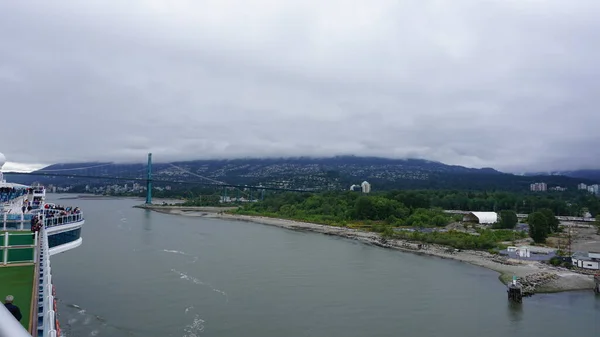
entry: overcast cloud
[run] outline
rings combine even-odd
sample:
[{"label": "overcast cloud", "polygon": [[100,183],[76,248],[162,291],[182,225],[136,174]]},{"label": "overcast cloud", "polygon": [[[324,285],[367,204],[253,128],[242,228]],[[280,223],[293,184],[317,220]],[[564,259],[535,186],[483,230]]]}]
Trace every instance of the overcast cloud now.
[{"label": "overcast cloud", "polygon": [[91,0],[83,1],[0,1],[0,90],[1,118],[0,149],[14,165],[101,160],[144,162],[147,152],[153,152],[156,161],[208,158],[347,154],[423,158],[473,167],[489,166],[508,171],[600,168],[600,64],[600,0],[526,0],[370,1],[306,0],[217,0],[211,1]]}]

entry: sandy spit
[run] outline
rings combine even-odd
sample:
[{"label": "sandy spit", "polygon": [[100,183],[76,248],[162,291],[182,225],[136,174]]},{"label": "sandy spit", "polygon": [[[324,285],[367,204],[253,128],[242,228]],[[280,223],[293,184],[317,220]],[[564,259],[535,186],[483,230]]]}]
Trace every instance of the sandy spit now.
[{"label": "sandy spit", "polygon": [[514,275],[520,278],[541,273],[550,273],[556,275],[556,278],[547,283],[537,287],[536,292],[556,292],[576,290],[592,290],[594,285],[593,277],[568,270],[551,266],[535,261],[529,261],[501,258],[488,252],[467,250],[459,251],[448,247],[437,245],[429,245],[419,248],[417,243],[400,240],[382,240],[380,235],[376,233],[360,231],[355,229],[310,223],[284,219],[256,216],[226,214],[221,212],[235,207],[188,207],[154,206],[141,205],[137,207],[174,215],[205,217],[251,222],[294,230],[307,231],[337,236],[360,241],[364,243],[397,250],[465,262],[499,272],[501,281],[505,282]]}]

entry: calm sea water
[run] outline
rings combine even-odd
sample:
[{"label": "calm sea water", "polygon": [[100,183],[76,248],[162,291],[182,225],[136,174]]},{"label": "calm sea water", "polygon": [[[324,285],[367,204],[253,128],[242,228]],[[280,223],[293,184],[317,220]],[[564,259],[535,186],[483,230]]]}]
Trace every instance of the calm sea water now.
[{"label": "calm sea water", "polygon": [[139,201],[128,199],[105,200],[62,200],[63,204],[76,204],[83,209],[86,219],[81,247],[52,258],[53,275],[58,297],[61,326],[66,336],[174,336],[285,337],[306,336],[416,336],[477,337],[538,336],[600,336],[600,299],[590,291],[535,296],[516,306],[507,302],[505,288],[498,280],[495,272],[457,262],[393,251],[318,234],[297,232],[258,224],[168,215],[132,208]]}]

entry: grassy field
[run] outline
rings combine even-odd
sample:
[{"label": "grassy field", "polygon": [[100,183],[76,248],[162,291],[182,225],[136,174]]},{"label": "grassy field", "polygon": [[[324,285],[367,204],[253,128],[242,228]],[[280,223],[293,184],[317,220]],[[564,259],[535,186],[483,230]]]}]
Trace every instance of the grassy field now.
[{"label": "grassy field", "polygon": [[29,329],[33,283],[34,265],[30,265],[28,266],[16,266],[0,267],[0,299],[4,302],[5,297],[8,295],[13,295],[15,299],[13,303],[19,307],[23,316],[21,323],[28,331]]}]

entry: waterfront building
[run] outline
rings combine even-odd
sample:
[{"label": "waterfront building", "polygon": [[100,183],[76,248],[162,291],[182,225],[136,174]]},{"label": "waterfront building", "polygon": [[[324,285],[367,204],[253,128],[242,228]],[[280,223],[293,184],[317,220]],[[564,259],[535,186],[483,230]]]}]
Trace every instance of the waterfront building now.
[{"label": "waterfront building", "polygon": [[585,269],[600,270],[600,252],[577,252],[572,255],[572,265]]}]

